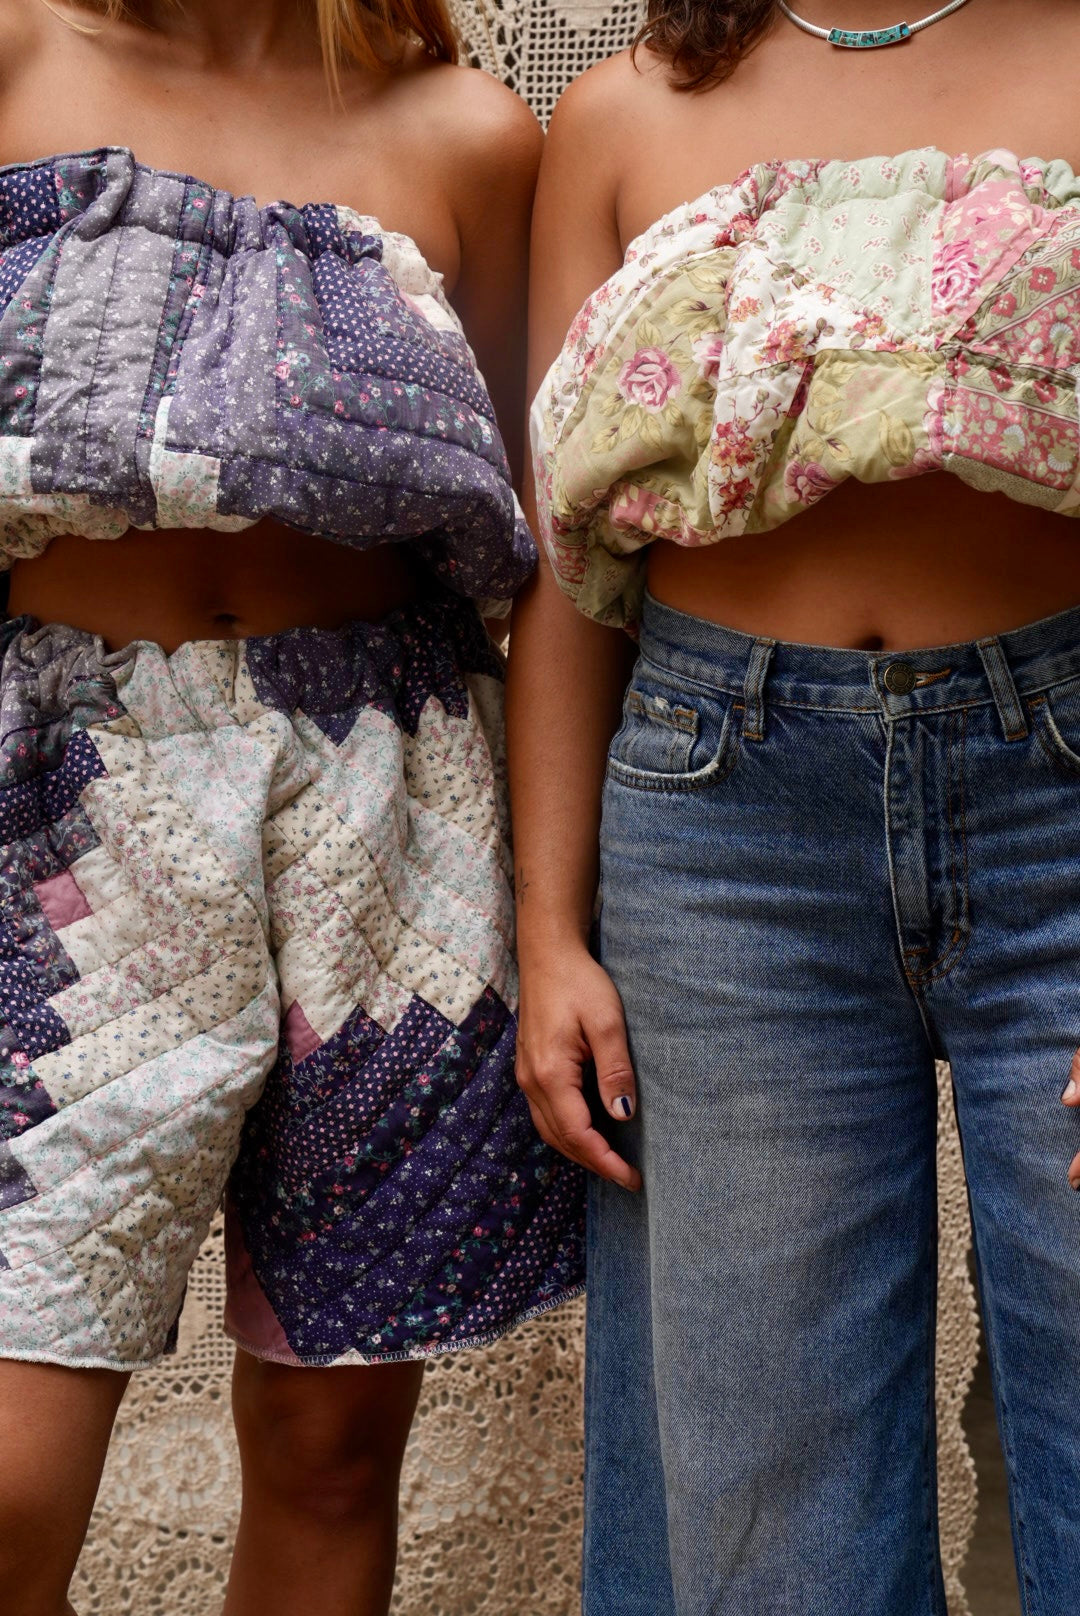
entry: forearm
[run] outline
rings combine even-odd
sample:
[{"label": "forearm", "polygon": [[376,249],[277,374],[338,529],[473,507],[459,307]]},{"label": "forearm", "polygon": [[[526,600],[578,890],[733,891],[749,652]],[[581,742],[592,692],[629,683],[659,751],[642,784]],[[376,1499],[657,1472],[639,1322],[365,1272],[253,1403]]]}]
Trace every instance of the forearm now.
[{"label": "forearm", "polygon": [[[590,1170],[632,1191],[641,1187],[640,1174],[596,1127],[586,1092],[586,1072],[595,1072],[596,1091],[608,1116],[621,1123],[634,1114],[635,1087],[621,1000],[613,982],[586,950],[597,885],[601,804],[606,752],[619,720],[622,696],[633,663],[633,644],[619,631],[602,627],[575,610],[544,563],[514,604],[507,699],[510,778],[514,825],[521,987],[516,1071],[541,1137]],[[608,119],[587,114],[583,128],[574,110],[580,97],[570,90],[552,121],[533,217],[533,281],[530,324],[530,394],[543,393],[545,374],[584,298],[619,266],[622,256],[617,220],[617,196],[609,161]],[[535,533],[542,531],[528,485],[522,501]],[[604,123],[602,146],[590,138],[597,123]],[[582,146],[593,146],[593,159],[582,162]]]},{"label": "forearm", "polygon": [[519,950],[524,966],[556,942],[572,936],[587,938],[596,892],[601,796],[607,747],[618,724],[623,693],[633,660],[633,645],[625,636],[582,617],[562,594],[547,566],[542,563],[536,577],[515,603],[507,691],[507,712],[510,782],[514,827]]}]

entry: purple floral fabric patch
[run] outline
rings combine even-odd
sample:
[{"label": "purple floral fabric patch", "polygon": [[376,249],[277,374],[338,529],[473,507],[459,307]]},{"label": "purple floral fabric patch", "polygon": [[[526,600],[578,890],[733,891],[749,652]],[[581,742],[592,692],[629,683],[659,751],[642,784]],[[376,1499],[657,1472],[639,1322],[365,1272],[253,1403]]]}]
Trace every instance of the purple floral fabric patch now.
[{"label": "purple floral fabric patch", "polygon": [[491,401],[438,277],[409,238],[383,232],[376,221],[328,204],[260,206],[183,175],[147,168],[121,147],[0,168],[0,562],[39,553],[58,530],[112,538],[131,525],[230,529],[267,517],[361,549],[392,539],[414,541],[440,580],[456,592],[476,599],[509,598],[535,566],[535,547],[517,505]]}]

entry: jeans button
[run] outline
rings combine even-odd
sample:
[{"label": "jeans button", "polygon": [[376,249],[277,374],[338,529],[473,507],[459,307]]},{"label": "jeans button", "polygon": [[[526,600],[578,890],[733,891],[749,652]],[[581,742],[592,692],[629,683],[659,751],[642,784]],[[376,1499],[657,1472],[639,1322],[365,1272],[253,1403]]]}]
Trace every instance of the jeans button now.
[{"label": "jeans button", "polygon": [[911,693],[917,685],[917,675],[911,664],[903,661],[897,661],[889,664],[884,671],[883,680],[886,689],[892,694],[903,696]]}]

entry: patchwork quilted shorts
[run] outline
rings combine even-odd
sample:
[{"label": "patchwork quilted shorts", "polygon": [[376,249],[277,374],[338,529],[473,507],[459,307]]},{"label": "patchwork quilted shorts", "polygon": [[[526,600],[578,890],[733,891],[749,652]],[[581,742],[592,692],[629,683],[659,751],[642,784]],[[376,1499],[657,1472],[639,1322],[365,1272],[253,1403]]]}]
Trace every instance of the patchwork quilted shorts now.
[{"label": "patchwork quilted shorts", "polygon": [[0,1357],[131,1369],[169,1349],[191,1264],[228,1182],[229,1332],[250,1352],[279,1361],[324,1364],[413,1357],[483,1343],[580,1288],[584,1189],[580,1173],[539,1141],[513,1078],[516,984],[501,734],[501,665],[472,606],[438,597],[370,623],[239,641],[187,643],[171,655],[144,641],[112,654],[86,633],[19,619],[0,624]]}]

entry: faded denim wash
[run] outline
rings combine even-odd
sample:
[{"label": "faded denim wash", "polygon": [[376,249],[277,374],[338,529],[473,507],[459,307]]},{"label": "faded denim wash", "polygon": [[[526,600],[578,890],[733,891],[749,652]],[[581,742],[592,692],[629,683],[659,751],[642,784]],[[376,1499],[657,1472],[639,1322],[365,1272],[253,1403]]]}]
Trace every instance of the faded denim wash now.
[{"label": "faded denim wash", "polygon": [[890,656],[757,641],[650,602],[622,727],[611,746],[602,825],[602,956],[623,997],[640,1092],[639,1116],[616,1136],[645,1174],[640,1198],[594,1180],[590,1234],[585,1616],[945,1616],[937,1535],[933,1372],[935,1287],[935,1055],[952,1061],[1025,1616],[1065,1616],[1080,1592],[1080,1205],[1066,1174],[1080,1141],[1080,1116],[1059,1103],[1080,1033],[1080,610],[981,643]]}]

